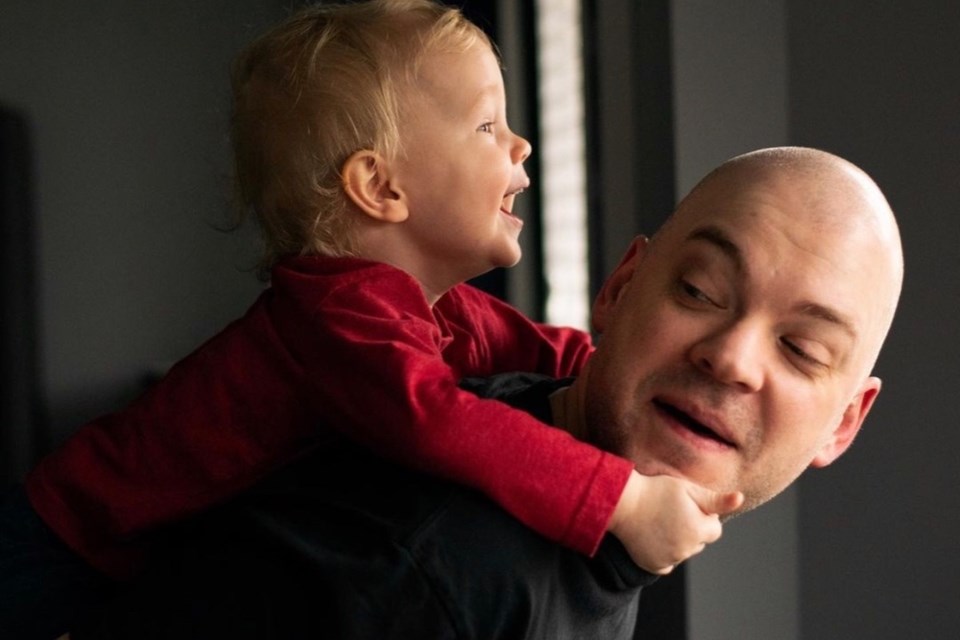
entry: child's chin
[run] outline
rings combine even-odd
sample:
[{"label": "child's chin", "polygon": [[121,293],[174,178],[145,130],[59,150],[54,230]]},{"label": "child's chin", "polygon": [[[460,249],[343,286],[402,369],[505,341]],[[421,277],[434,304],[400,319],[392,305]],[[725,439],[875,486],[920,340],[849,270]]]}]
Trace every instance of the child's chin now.
[{"label": "child's chin", "polygon": [[522,256],[522,253],[518,245],[513,253],[510,255],[504,256],[504,259],[497,266],[501,267],[508,268],[515,266],[519,263]]}]

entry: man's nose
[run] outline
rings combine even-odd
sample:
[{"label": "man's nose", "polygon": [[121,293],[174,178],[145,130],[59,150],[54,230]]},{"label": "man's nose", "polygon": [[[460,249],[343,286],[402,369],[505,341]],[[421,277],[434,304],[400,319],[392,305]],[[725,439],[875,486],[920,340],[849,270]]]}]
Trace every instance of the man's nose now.
[{"label": "man's nose", "polygon": [[691,350],[690,356],[695,366],[723,384],[735,387],[743,391],[754,392],[762,388],[764,379],[764,343],[763,334],[760,328],[745,322],[735,322],[716,331],[697,342]]}]

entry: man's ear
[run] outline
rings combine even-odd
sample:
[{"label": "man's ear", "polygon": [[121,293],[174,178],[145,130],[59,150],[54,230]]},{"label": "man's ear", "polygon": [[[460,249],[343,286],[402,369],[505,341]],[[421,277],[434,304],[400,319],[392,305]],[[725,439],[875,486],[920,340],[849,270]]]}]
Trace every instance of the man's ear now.
[{"label": "man's ear", "polygon": [[383,156],[371,150],[360,150],[351,155],[345,162],[341,171],[344,191],[353,204],[363,213],[375,220],[383,222],[401,222],[407,219],[409,212],[403,198],[390,187],[390,166]]},{"label": "man's ear", "polygon": [[832,463],[838,458],[849,448],[860,429],[864,420],[872,407],[881,388],[881,379],[874,377],[869,377],[860,391],[851,401],[844,412],[839,424],[823,447],[812,461],[811,466],[815,468],[822,468]]},{"label": "man's ear", "polygon": [[631,243],[626,253],[612,273],[604,282],[598,295],[593,303],[591,316],[594,332],[603,333],[609,314],[620,298],[627,284],[631,279],[638,264],[645,253],[649,240],[646,236],[637,236]]}]

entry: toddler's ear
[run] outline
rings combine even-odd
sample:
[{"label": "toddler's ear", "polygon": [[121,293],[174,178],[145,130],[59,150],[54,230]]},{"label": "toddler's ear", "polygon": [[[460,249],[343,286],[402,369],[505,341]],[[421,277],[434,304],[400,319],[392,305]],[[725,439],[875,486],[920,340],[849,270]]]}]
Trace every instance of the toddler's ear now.
[{"label": "toddler's ear", "polygon": [[387,161],[379,154],[370,150],[362,150],[354,153],[346,160],[341,171],[344,191],[353,204],[363,213],[376,220],[384,222],[401,222],[407,219],[409,212],[403,199],[391,189]]}]

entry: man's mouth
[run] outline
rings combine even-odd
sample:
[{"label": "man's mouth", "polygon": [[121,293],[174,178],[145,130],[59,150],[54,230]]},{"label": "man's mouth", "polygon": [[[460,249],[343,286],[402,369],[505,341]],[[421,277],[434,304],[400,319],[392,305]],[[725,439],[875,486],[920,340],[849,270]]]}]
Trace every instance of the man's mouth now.
[{"label": "man's mouth", "polygon": [[659,399],[654,399],[653,403],[658,410],[665,414],[675,422],[698,437],[710,440],[726,447],[736,448],[736,444],[722,436],[712,428],[671,404]]}]

